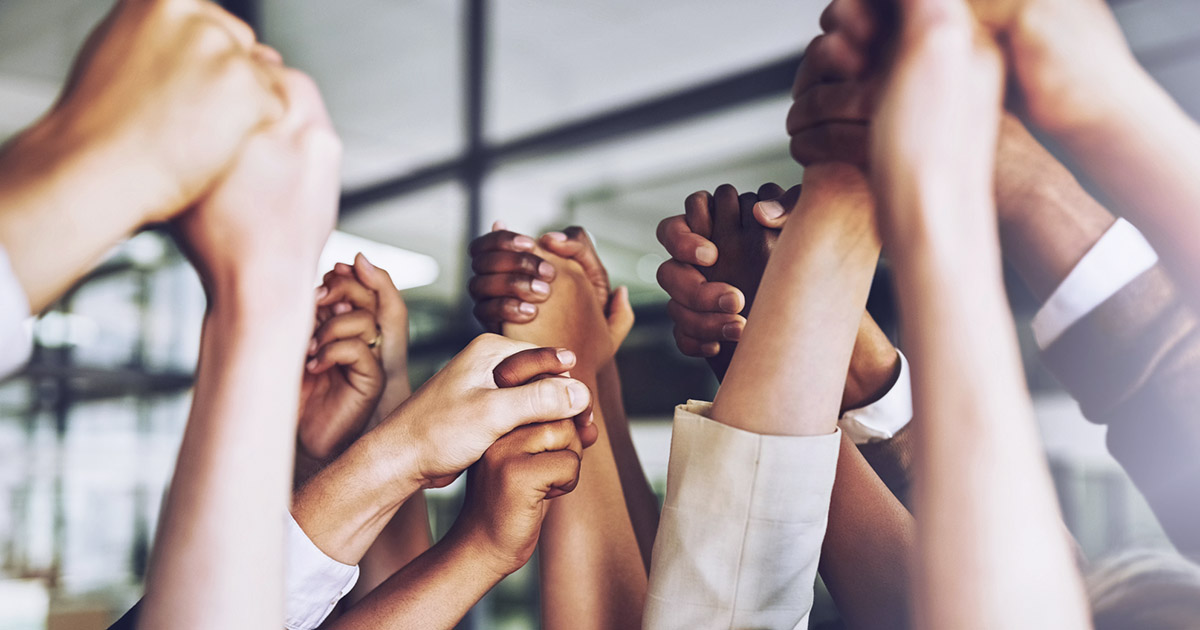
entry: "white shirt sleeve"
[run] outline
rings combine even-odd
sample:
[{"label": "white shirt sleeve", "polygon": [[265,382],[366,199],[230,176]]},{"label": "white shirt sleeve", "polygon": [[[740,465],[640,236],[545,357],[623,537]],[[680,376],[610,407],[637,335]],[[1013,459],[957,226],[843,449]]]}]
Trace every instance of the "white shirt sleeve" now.
[{"label": "white shirt sleeve", "polygon": [[900,362],[900,372],[894,384],[880,399],[867,406],[845,412],[839,420],[839,426],[856,446],[890,439],[910,422],[913,416],[913,405],[910,369],[906,358],[903,353],[897,350]]},{"label": "white shirt sleeve", "polygon": [[7,377],[21,368],[29,358],[32,346],[32,327],[30,321],[30,307],[28,299],[13,270],[5,250],[0,246],[0,379]]},{"label": "white shirt sleeve", "polygon": [[826,526],[841,437],[840,430],[825,436],[800,437],[759,435],[724,425],[707,418],[711,404],[692,401],[676,409],[668,473],[666,498],[653,551],[644,627],[648,629],[753,628],[807,628],[813,599],[814,583]]},{"label": "white shirt sleeve", "polygon": [[359,567],[340,563],[329,557],[316,546],[289,513],[288,517],[286,591],[286,630],[314,630],[325,620],[337,604],[355,585],[359,576]]},{"label": "white shirt sleeve", "polygon": [[1034,317],[1031,324],[1035,339],[1040,349],[1045,350],[1069,328],[1158,262],[1157,254],[1139,231],[1124,219],[1118,219],[1092,247],[1054,291]]}]

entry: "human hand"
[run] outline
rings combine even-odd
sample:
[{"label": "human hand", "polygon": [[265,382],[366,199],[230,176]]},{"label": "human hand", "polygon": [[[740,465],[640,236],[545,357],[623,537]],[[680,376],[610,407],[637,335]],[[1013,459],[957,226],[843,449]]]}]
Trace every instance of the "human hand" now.
[{"label": "human hand", "polygon": [[861,5],[861,0],[835,0],[821,17],[826,33],[817,37],[807,46],[792,89],[793,103],[787,118],[791,154],[796,161],[805,166],[825,162],[845,162],[867,170],[870,123],[882,75],[871,49],[880,47],[872,42],[877,30],[873,13]]},{"label": "human hand", "polygon": [[[899,3],[902,16],[894,63],[882,89],[871,132],[872,185],[880,202],[879,226],[885,242],[907,244],[912,230],[925,229],[948,242],[974,235],[979,228],[994,230],[994,221],[979,222],[968,209],[994,208],[993,191],[994,164],[1001,111],[1003,65],[1000,51],[991,37],[979,31],[968,7],[959,0],[905,0]],[[933,211],[937,217],[922,216]]]},{"label": "human hand", "polygon": [[572,491],[576,486],[580,469],[582,445],[575,426],[569,419],[561,421],[532,424],[518,428],[496,441],[469,470],[464,506],[448,536],[474,548],[478,557],[490,559],[489,566],[500,575],[508,575],[525,565],[536,547],[549,500]]},{"label": "human hand", "polygon": [[136,191],[150,196],[135,201],[145,213],[145,222],[166,220],[198,200],[229,167],[251,134],[281,118],[294,90],[277,52],[256,42],[251,28],[212,2],[197,0],[121,0],[91,35],[78,56],[62,94],[45,120],[59,138],[68,138],[70,146],[93,148],[100,144],[114,149],[123,171],[139,173]]},{"label": "human hand", "polygon": [[1110,8],[1101,0],[970,0],[970,5],[979,23],[998,36],[1004,47],[1025,108],[1032,122],[1053,135],[1085,131],[1089,126],[1106,118],[1123,90],[1136,93],[1139,87],[1129,83],[1143,79],[1145,74],[1136,61]]},{"label": "human hand", "polygon": [[[378,333],[375,314],[368,309],[358,308],[319,320],[308,350],[310,358],[306,365],[301,390],[301,401],[298,428],[298,469],[301,461],[318,464],[336,456],[361,435],[384,390],[386,380],[376,348],[372,345]],[[321,288],[328,292],[327,284]]]},{"label": "human hand", "polygon": [[713,195],[704,190],[690,195],[685,202],[685,215],[669,218],[660,223],[657,236],[672,258],[661,265],[658,272],[659,283],[669,295],[668,312],[675,324],[674,332],[677,345],[685,355],[705,357],[719,379],[723,377],[743,328],[772,248],[787,214],[766,216],[758,199],[777,199],[785,192],[776,184],[764,184],[757,193],[740,194],[730,185],[720,186]]},{"label": "human hand", "polygon": [[254,301],[277,300],[282,296],[261,290],[265,287],[276,287],[290,297],[294,291],[309,303],[317,259],[335,221],[337,210],[341,147],[314,83],[299,72],[288,70],[283,83],[290,108],[280,121],[250,139],[232,170],[203,202],[174,221],[182,247],[197,268],[211,299],[226,289],[240,291],[239,297]]},{"label": "human hand", "polygon": [[[586,232],[580,227],[570,227],[561,232],[549,232],[536,242],[530,237],[508,231],[498,223],[490,233],[475,239],[471,246],[473,277],[469,285],[470,293],[476,302],[475,315],[487,329],[499,331],[505,324],[518,326],[504,330],[514,332],[518,338],[543,345],[562,345],[581,353],[580,361],[589,364],[611,358],[633,325],[633,314],[626,288],[611,291],[607,272]],[[571,299],[552,300],[552,286],[570,292]],[[584,341],[596,343],[607,341],[607,346],[589,351],[581,347]],[[599,318],[585,321],[598,308]],[[545,314],[545,308],[555,308],[555,314]],[[537,324],[528,327],[520,326],[536,320]],[[595,335],[596,330],[606,331],[605,335]],[[563,306],[550,306],[549,301]]]},{"label": "human hand", "polygon": [[[589,411],[592,400],[591,392],[583,383],[567,376],[576,363],[575,354],[566,349],[542,348],[491,334],[483,334],[473,341],[366,436],[374,442],[393,479],[411,481],[425,487],[444,485],[476,461],[498,439],[519,426],[573,417],[584,446],[594,442],[598,434]],[[399,452],[410,453],[406,458],[388,456]]]},{"label": "human hand", "polygon": [[356,256],[353,265],[338,263],[324,278],[326,292],[318,292],[318,320],[323,320],[352,309],[364,309],[373,313],[377,324],[376,337],[371,340],[379,345],[377,349],[388,381],[379,405],[379,421],[411,394],[408,370],[408,355],[409,333],[407,306],[387,271],[372,264],[362,253]]}]

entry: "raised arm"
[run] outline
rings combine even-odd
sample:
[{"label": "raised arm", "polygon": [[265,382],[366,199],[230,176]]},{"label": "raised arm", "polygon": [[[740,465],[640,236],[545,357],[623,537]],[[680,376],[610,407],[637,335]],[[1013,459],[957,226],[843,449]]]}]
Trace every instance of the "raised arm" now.
[{"label": "raised arm", "polygon": [[299,390],[298,374],[302,371],[313,319],[312,286],[317,258],[336,217],[340,147],[313,83],[295,72],[286,80],[289,112],[282,121],[250,141],[231,174],[204,203],[177,220],[181,243],[199,270],[209,297],[193,404],[151,558],[140,628],[277,628],[283,626],[284,516],[288,503]]},{"label": "raised arm", "polygon": [[894,61],[872,127],[872,175],[880,209],[880,226],[894,266],[904,334],[913,360],[915,415],[919,419],[917,497],[919,555],[914,573],[916,626],[924,628],[958,628],[987,626],[1089,628],[1086,605],[1039,443],[1002,281],[992,184],[997,131],[1000,117],[1001,57],[993,42],[977,35],[968,7],[958,0],[911,0],[898,3],[902,23]]},{"label": "raised arm", "polygon": [[1194,245],[1200,226],[1200,128],[1135,60],[1108,5],[1096,0],[1006,0],[1002,2],[971,1],[982,23],[1003,34],[1016,81],[1033,123],[1055,137],[1078,165],[1149,238],[1193,305],[1200,305],[1200,253]]},{"label": "raised arm", "polygon": [[[251,29],[208,1],[122,0],[90,37],[57,104],[41,120],[0,149],[0,239],[35,314],[48,306],[119,242],[142,225],[169,219],[196,201],[230,165],[250,133],[281,114],[283,106],[278,94],[284,71],[275,52],[255,42]],[[163,77],[162,81],[146,81],[147,76]]]},{"label": "raised arm", "polygon": [[[469,472],[464,507],[450,532],[439,542],[392,576],[329,627],[335,628],[394,627],[453,628],[482,596],[505,576],[524,566],[534,551],[549,500],[572,491],[578,479],[582,442],[576,421],[570,419],[521,425],[491,445]],[[519,353],[499,364],[494,371],[495,384],[501,387],[518,387],[552,370],[575,366],[575,357],[564,351],[545,348]]]},{"label": "raised arm", "polygon": [[[581,357],[572,375],[595,387],[598,403],[592,410],[598,438],[584,456],[579,484],[573,493],[552,503],[542,533],[540,554],[543,625],[548,628],[619,628],[640,626],[651,546],[657,522],[657,502],[646,481],[633,446],[620,395],[620,384],[613,355],[632,325],[633,317],[625,290],[611,291],[607,274],[584,230],[576,227],[544,236],[537,245],[529,238],[499,228],[472,243],[473,267],[478,274],[470,283],[485,325],[502,327],[506,335],[536,343],[566,347]],[[537,301],[535,315],[514,323],[498,305],[524,296]],[[518,291],[545,277],[550,279],[543,292],[522,296]],[[491,312],[501,316],[490,320]]]}]

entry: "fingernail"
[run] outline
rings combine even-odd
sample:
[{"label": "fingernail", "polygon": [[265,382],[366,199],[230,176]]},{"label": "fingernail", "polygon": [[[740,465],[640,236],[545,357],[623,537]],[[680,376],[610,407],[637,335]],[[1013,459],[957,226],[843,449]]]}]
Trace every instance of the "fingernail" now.
[{"label": "fingernail", "polygon": [[507,227],[505,223],[501,221],[496,221],[493,223],[492,230],[493,232],[507,230]]},{"label": "fingernail", "polygon": [[521,302],[518,307],[518,311],[523,314],[530,315],[534,315],[536,312],[536,307],[532,304],[525,302]]},{"label": "fingernail", "polygon": [[702,264],[710,265],[716,262],[718,255],[718,251],[714,244],[706,244],[697,248],[695,254],[697,261]]},{"label": "fingernail", "polygon": [[728,293],[721,296],[718,301],[718,304],[721,309],[729,313],[738,313],[738,301],[733,294]]},{"label": "fingernail", "polygon": [[594,411],[589,411],[585,420],[584,426],[588,426],[594,424]]},{"label": "fingernail", "polygon": [[541,295],[547,295],[550,291],[550,286],[547,282],[537,279],[531,280],[531,290],[535,293]]},{"label": "fingernail", "polygon": [[306,365],[306,369],[311,372],[315,370],[319,362],[315,359],[311,359]]},{"label": "fingernail", "polygon": [[710,356],[714,356],[720,352],[720,344],[716,342],[710,342],[712,343],[705,344],[701,346],[701,350],[705,355]]},{"label": "fingernail", "polygon": [[729,341],[738,341],[744,327],[739,323],[729,323],[723,326],[722,331],[723,338]]},{"label": "fingernail", "polygon": [[577,355],[568,349],[559,349],[556,354],[560,362],[565,365],[574,365]]},{"label": "fingernail", "polygon": [[314,354],[317,349],[317,341],[315,338],[310,340],[310,343],[306,352],[310,355]]},{"label": "fingernail", "polygon": [[329,290],[327,286],[322,285],[316,289],[315,295],[315,299],[319,301],[325,297],[329,294]]},{"label": "fingernail", "polygon": [[535,244],[532,238],[523,235],[519,235],[513,238],[513,247],[518,250],[532,250]]},{"label": "fingernail", "polygon": [[539,264],[538,268],[538,272],[542,277],[547,278],[552,278],[555,272],[555,268],[552,264],[543,261]]},{"label": "fingernail", "polygon": [[577,382],[571,382],[567,388],[570,404],[572,409],[581,409],[585,407],[590,400],[590,393],[587,387],[581,383]]},{"label": "fingernail", "polygon": [[374,270],[375,267],[364,254],[360,252],[358,255],[362,262],[364,267],[368,270]]},{"label": "fingernail", "polygon": [[335,315],[341,315],[349,312],[353,310],[351,304],[344,302],[339,302],[333,306],[332,310]]},{"label": "fingernail", "polygon": [[774,220],[784,216],[784,209],[781,203],[775,200],[768,200],[766,201],[760,201],[759,204],[762,214],[769,219]]},{"label": "fingernail", "polygon": [[551,240],[560,242],[568,240],[568,238],[565,233],[559,232],[551,232],[544,235]]}]

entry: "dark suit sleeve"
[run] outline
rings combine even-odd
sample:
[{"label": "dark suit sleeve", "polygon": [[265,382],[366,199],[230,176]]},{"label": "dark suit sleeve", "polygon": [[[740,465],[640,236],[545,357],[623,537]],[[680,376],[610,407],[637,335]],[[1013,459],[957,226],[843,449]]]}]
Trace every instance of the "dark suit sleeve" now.
[{"label": "dark suit sleeve", "polygon": [[140,614],[141,601],[139,601],[124,615],[109,628],[109,630],[135,630]]},{"label": "dark suit sleeve", "polygon": [[1161,266],[1145,272],[1062,334],[1043,354],[1044,362],[1077,400],[1089,421],[1108,426],[1107,447],[1149,502],[1164,529],[1179,550],[1194,559],[1200,559],[1200,501],[1195,500],[1200,486],[1200,327],[1196,316],[1184,303]]}]

